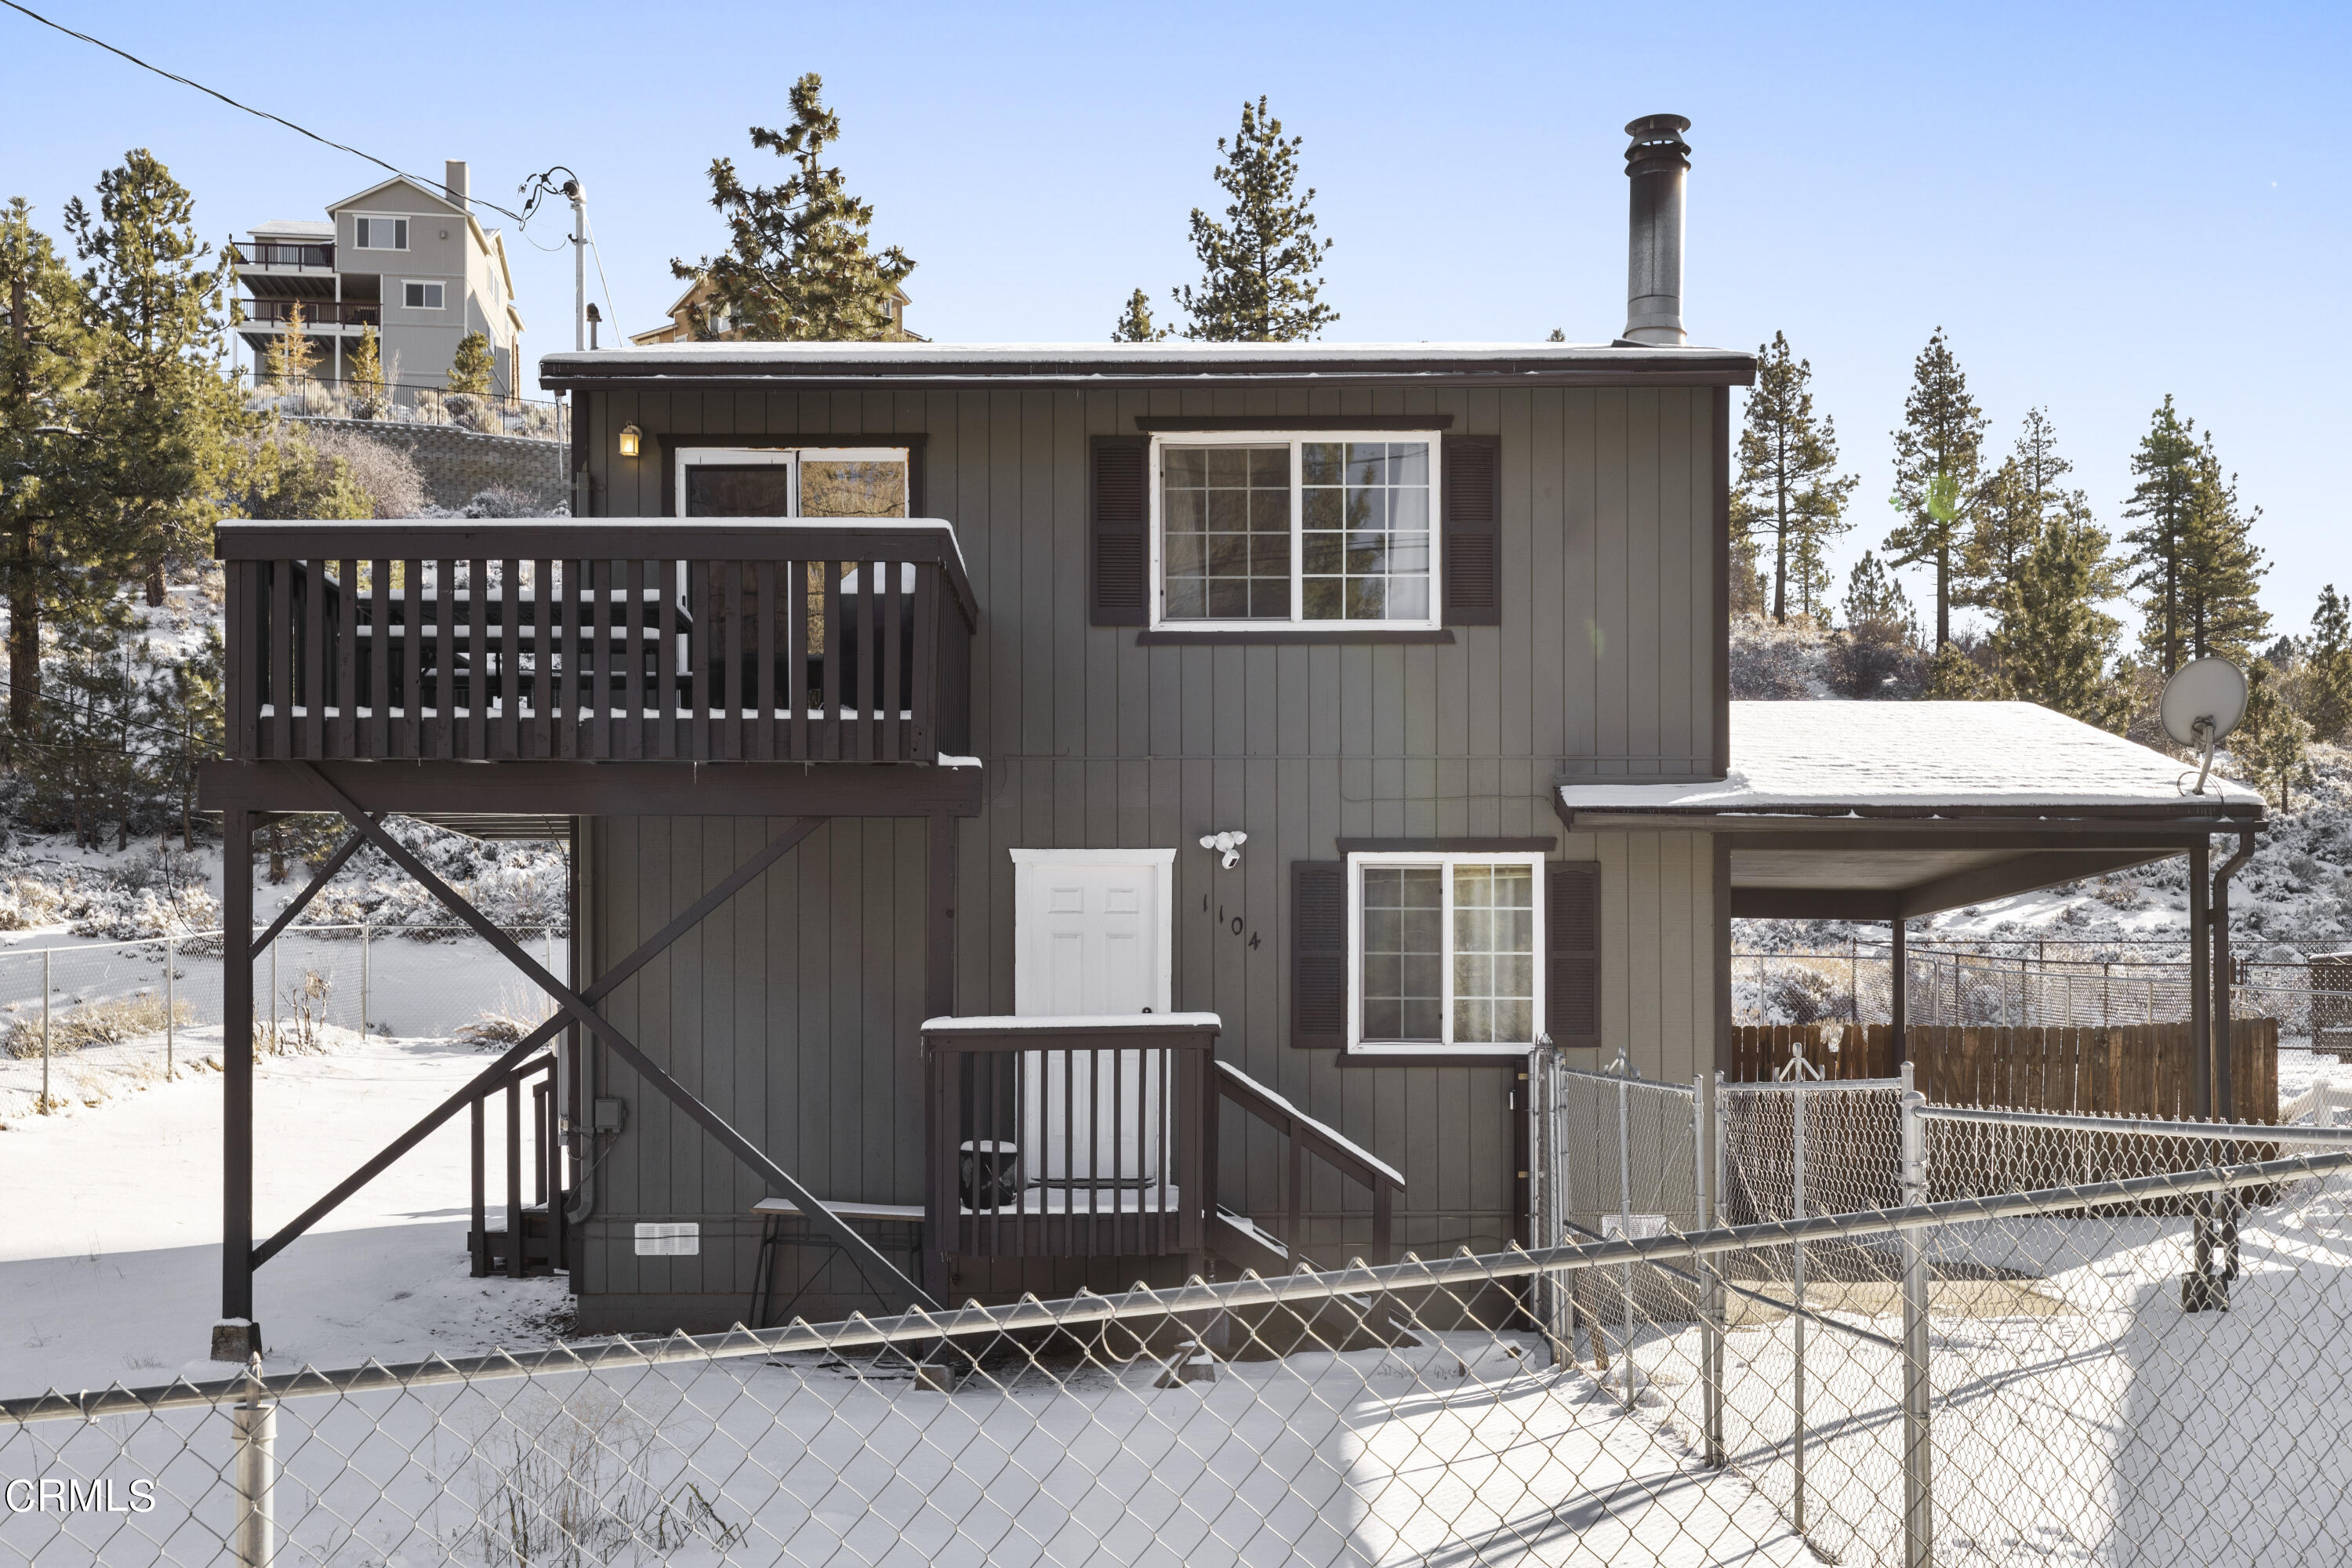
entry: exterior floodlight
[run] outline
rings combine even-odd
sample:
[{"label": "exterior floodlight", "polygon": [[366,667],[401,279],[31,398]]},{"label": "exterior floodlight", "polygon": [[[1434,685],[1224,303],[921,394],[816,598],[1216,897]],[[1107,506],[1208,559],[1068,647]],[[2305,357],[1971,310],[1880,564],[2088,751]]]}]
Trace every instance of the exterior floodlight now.
[{"label": "exterior floodlight", "polygon": [[618,434],[618,449],[621,457],[634,458],[639,456],[642,433],[636,425],[631,423],[624,426]]},{"label": "exterior floodlight", "polygon": [[2218,742],[2231,732],[2242,718],[2249,700],[2246,675],[2231,659],[2210,656],[2184,665],[2168,680],[2159,700],[2160,722],[2168,734],[2176,743],[2202,752],[2197,783],[2190,793],[2202,795]]},{"label": "exterior floodlight", "polygon": [[1222,868],[1231,869],[1238,866],[1240,847],[1246,842],[1247,833],[1238,830],[1228,830],[1203,837],[1199,840],[1200,847],[1222,853]]}]

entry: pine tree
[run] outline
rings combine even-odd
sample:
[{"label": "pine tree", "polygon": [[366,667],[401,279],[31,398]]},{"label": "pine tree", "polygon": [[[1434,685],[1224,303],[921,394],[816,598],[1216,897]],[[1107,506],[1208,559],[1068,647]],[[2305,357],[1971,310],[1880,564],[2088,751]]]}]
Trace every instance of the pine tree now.
[{"label": "pine tree", "polygon": [[2050,520],[2032,551],[2003,587],[1995,606],[2000,624],[1992,639],[2003,683],[2015,697],[2035,702],[2098,727],[2120,732],[2131,718],[2130,692],[2107,677],[2107,667],[2119,636],[2121,624],[2097,608],[2108,539],[2089,519],[2086,507]]},{"label": "pine tree", "polygon": [[389,400],[378,332],[374,325],[365,325],[347,363],[352,416],[363,420],[378,418],[386,412]]},{"label": "pine tree", "polygon": [[1906,399],[1904,426],[1892,433],[1895,447],[1895,480],[1893,505],[1906,519],[1890,532],[1884,545],[1894,565],[1932,564],[1936,577],[1935,641],[1939,653],[1949,642],[1957,555],[1981,491],[1981,445],[1989,421],[1968,394],[1965,376],[1938,326],[1915,363],[1914,385]]},{"label": "pine tree", "polygon": [[1115,326],[1111,341],[1117,342],[1145,342],[1163,340],[1170,335],[1169,331],[1155,326],[1146,291],[1139,287],[1132,292],[1120,319]]},{"label": "pine tree", "polygon": [[34,722],[40,689],[40,631],[46,586],[60,558],[59,539],[68,531],[84,471],[84,443],[68,433],[78,417],[90,354],[80,286],[47,237],[32,226],[28,204],[17,197],[0,214],[0,301],[6,309],[6,331],[0,334],[0,569],[9,616],[7,710],[11,730],[22,733]]},{"label": "pine tree", "polygon": [[2268,629],[2270,618],[2257,599],[2260,580],[2266,571],[2261,550],[2252,542],[2251,532],[2260,510],[2241,507],[2233,475],[2224,475],[2209,430],[2197,456],[2191,526],[2185,539],[2179,574],[2179,601],[2189,657],[2226,656],[2243,659]]},{"label": "pine tree", "polygon": [[1231,142],[1221,137],[1216,144],[1223,161],[1212,175],[1232,199],[1222,225],[1196,207],[1191,214],[1191,237],[1204,275],[1199,289],[1187,286],[1176,291],[1175,301],[1192,318],[1182,333],[1191,340],[1220,342],[1287,342],[1313,340],[1339,315],[1318,298],[1324,280],[1317,270],[1334,242],[1318,237],[1311,207],[1315,188],[1297,195],[1297,154],[1303,137],[1282,140],[1282,122],[1270,117],[1265,95],[1255,106],[1244,101],[1238,132]]},{"label": "pine tree", "polygon": [[2313,619],[2305,681],[2304,715],[2318,740],[2341,743],[2352,731],[2352,605],[2329,584],[2323,587]]},{"label": "pine tree", "polygon": [[2050,521],[2080,496],[2071,498],[2059,485],[2073,467],[2056,449],[2054,428],[2043,409],[2029,409],[2013,450],[1984,485],[1976,517],[1962,551],[1955,599],[1958,604],[1998,611],[2007,587],[2016,581],[2028,557],[2040,546]]},{"label": "pine tree", "polygon": [[2228,741],[2230,752],[2247,771],[2251,781],[2284,810],[2289,809],[2291,784],[2305,769],[2311,727],[2292,711],[2277,689],[2274,668],[2264,660],[2253,660],[2249,669],[2249,688],[2246,711]]},{"label": "pine tree", "polygon": [[461,338],[446,377],[446,391],[451,394],[485,396],[490,394],[495,360],[487,333],[474,330]]},{"label": "pine tree", "polygon": [[2147,620],[2139,641],[2162,677],[2168,678],[2184,661],[2181,570],[2200,504],[2198,455],[2194,423],[2178,414],[2172,396],[2167,394],[2131,461],[2137,482],[2125,515],[2140,520],[2140,526],[2126,532],[2123,542],[2133,548],[2126,563],[2132,574],[2127,585],[2146,594],[2141,605]]},{"label": "pine tree", "polygon": [[140,689],[140,713],[153,749],[152,763],[156,784],[178,806],[184,848],[194,850],[193,822],[199,765],[220,756],[225,745],[224,644],[217,626],[206,626],[202,642],[184,658],[157,658],[150,649],[149,669]]},{"label": "pine tree", "polygon": [[710,164],[711,205],[727,217],[730,247],[721,255],[691,263],[674,258],[672,273],[683,281],[708,273],[711,301],[695,312],[697,335],[709,335],[711,315],[723,312],[735,337],[761,341],[876,341],[895,336],[890,300],[917,265],[897,246],[875,255],[868,247],[872,206],[849,195],[842,171],[824,165],[824,150],[841,135],[838,117],[821,103],[822,78],[808,72],[790,90],[793,121],[784,132],[751,127],[751,144],[790,161],[793,171],[780,185],[745,185],[731,160],[721,156]]},{"label": "pine tree", "polygon": [[1917,676],[1917,626],[1908,598],[1897,576],[1886,570],[1874,554],[1866,551],[1851,571],[1843,604],[1843,635],[1833,649],[1832,659],[1839,689],[1850,698],[1874,698],[1902,695]]},{"label": "pine tree", "polygon": [[1771,343],[1759,348],[1756,385],[1748,395],[1738,448],[1739,470],[1731,499],[1731,525],[1737,535],[1769,537],[1773,548],[1771,614],[1776,622],[1787,623],[1792,566],[1797,575],[1801,607],[1808,613],[1829,584],[1824,549],[1827,540],[1852,528],[1842,513],[1858,478],[1837,474],[1838,452],[1833,418],[1814,416],[1810,363],[1794,359],[1784,334],[1777,331]]},{"label": "pine tree", "polygon": [[239,439],[255,424],[221,367],[232,266],[195,236],[192,196],[151,153],[140,148],[99,180],[95,214],[76,197],[63,215],[87,268],[81,280],[92,337],[90,379],[80,412],[89,439],[71,539],[58,542],[68,566],[50,574],[48,614],[84,614],[110,598],[121,580],[144,574],[151,604],[161,602],[167,557],[207,552],[224,484],[240,458]]},{"label": "pine tree", "polygon": [[265,371],[271,384],[280,392],[293,392],[307,383],[320,358],[316,344],[308,335],[305,313],[299,300],[291,302],[283,331],[272,340],[265,355]]},{"label": "pine tree", "polygon": [[362,520],[375,516],[374,501],[343,457],[323,454],[297,428],[278,423],[265,437],[252,443],[239,479],[236,499],[240,515],[257,521]]}]

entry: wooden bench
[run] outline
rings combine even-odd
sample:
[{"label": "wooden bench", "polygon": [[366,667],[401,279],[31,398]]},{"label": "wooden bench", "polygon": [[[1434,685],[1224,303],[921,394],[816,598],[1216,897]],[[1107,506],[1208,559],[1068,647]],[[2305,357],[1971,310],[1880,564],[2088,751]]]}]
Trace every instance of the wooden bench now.
[{"label": "wooden bench", "polygon": [[[803,1228],[798,1236],[785,1237],[781,1228],[782,1220],[806,1217],[804,1212],[789,1199],[771,1196],[755,1202],[749,1211],[764,1221],[751,1297],[745,1322],[752,1330],[767,1327],[773,1293],[772,1272],[781,1249],[785,1244],[842,1250],[841,1244],[829,1235]],[[919,1268],[925,1211],[922,1205],[820,1200],[827,1212],[845,1221],[912,1227],[912,1239],[907,1243],[912,1262]],[[814,1273],[784,1305],[782,1313],[788,1313],[814,1281]],[[896,1311],[898,1305],[885,1300],[885,1307]]]}]

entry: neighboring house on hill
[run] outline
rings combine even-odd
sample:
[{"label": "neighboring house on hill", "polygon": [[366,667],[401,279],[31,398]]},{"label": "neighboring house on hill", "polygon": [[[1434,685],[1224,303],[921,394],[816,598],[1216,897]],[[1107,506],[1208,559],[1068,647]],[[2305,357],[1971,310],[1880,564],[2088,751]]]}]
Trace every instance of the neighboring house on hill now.
[{"label": "neighboring house on hill", "polygon": [[[738,335],[722,307],[713,307],[711,286],[707,273],[700,272],[667,310],[669,320],[665,325],[629,335],[629,342],[639,347],[695,342],[694,312],[700,310],[711,310],[710,324],[713,338],[718,341],[738,341]],[[905,329],[904,316],[911,300],[901,289],[894,289],[890,299],[891,341],[927,342]]]},{"label": "neighboring house on hill", "polygon": [[249,243],[237,246],[237,277],[247,291],[239,333],[258,365],[272,342],[287,331],[295,302],[299,300],[307,332],[321,348],[316,374],[339,382],[346,375],[348,356],[366,326],[377,327],[384,372],[404,389],[441,388],[460,341],[468,331],[483,331],[494,350],[493,392],[519,396],[520,335],[524,331],[501,232],[484,229],[469,207],[467,163],[451,160],[445,167],[449,196],[398,176],[329,205],[330,221],[284,220],[256,226]]},{"label": "neighboring house on hill", "polygon": [[[1900,920],[2170,855],[2261,823],[2248,791],[2183,796],[2166,759],[2027,705],[1732,704],[1727,681],[1732,388],[1752,382],[1749,353],[1685,346],[1681,318],[1682,121],[1634,123],[1628,328],[1612,343],[672,343],[545,358],[542,384],[574,396],[574,517],[560,523],[228,524],[231,760],[206,770],[205,805],[225,811],[233,900],[260,811],[426,814],[476,833],[564,834],[577,848],[574,1036],[554,1070],[573,1172],[533,1225],[557,1231],[585,1331],[722,1327],[766,1281],[812,1320],[877,1306],[856,1268],[807,1246],[764,1248],[777,1202],[855,1205],[810,1224],[843,1247],[896,1310],[919,1278],[935,1300],[1058,1293],[1527,1238],[1529,1052],[1541,1044],[1678,1084],[1734,1065],[1729,960],[1735,915]],[[335,559],[406,559],[404,602],[380,568],[357,641],[339,640]],[[226,1316],[250,1317],[249,1203],[232,1163]],[[249,1147],[250,1064],[230,1054],[230,1152]],[[428,557],[445,584],[472,557],[505,601],[423,587]]]}]

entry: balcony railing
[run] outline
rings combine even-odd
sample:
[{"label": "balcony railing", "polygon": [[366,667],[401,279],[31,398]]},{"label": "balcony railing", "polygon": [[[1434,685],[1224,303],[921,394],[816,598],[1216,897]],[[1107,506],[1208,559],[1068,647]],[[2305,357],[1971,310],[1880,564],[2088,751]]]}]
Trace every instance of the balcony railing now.
[{"label": "balcony railing", "polygon": [[929,762],[970,751],[969,667],[978,610],[950,524],[933,520],[793,520],[700,523],[648,520],[634,522],[222,523],[215,533],[226,571],[228,753],[232,759],[677,760]]},{"label": "balcony railing", "polygon": [[308,244],[256,241],[236,247],[238,258],[243,265],[260,268],[284,267],[330,268],[333,267],[335,247],[331,243]]},{"label": "balcony railing", "polygon": [[1207,1240],[1206,1218],[1215,1211],[1215,1100],[1210,1064],[1221,1024],[1216,1016],[1175,1013],[1114,1017],[991,1017],[932,1019],[924,1026],[930,1110],[929,1234],[941,1251],[973,1257],[1135,1257],[1201,1252]]},{"label": "balcony railing", "polygon": [[382,325],[381,301],[296,300],[275,299],[256,299],[243,301],[250,324],[280,325],[289,323],[297,306],[300,309],[307,327]]}]

